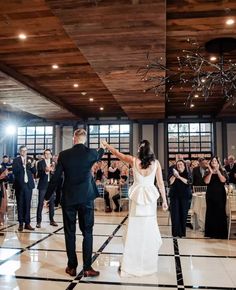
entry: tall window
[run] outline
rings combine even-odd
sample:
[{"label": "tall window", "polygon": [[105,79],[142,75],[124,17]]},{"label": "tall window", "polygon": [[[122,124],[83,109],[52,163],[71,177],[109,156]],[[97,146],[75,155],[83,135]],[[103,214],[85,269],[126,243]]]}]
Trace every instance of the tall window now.
[{"label": "tall window", "polygon": [[130,125],[128,124],[111,124],[109,125],[89,125],[89,134],[88,139],[89,147],[92,148],[98,148],[100,145],[100,141],[104,139],[113,146],[120,151],[125,153],[129,153],[130,151]]},{"label": "tall window", "polygon": [[183,154],[183,158],[192,160],[197,159],[200,157],[210,158],[212,154],[212,123],[168,123],[168,147],[169,161],[175,159],[176,154]]},{"label": "tall window", "polygon": [[29,126],[27,127],[18,127],[17,148],[17,149],[22,145],[26,145],[28,149],[28,153],[35,156],[41,154],[42,154],[43,150],[47,148],[53,149],[53,126]]}]

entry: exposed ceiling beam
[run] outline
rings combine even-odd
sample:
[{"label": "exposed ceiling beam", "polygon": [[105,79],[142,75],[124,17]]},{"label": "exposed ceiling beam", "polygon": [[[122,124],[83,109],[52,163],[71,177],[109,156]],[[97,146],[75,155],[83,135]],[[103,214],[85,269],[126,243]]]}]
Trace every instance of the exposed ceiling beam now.
[{"label": "exposed ceiling beam", "polygon": [[58,106],[63,109],[65,109],[69,112],[78,117],[78,119],[82,118],[84,117],[82,113],[77,109],[72,108],[61,101],[59,98],[38,85],[30,79],[20,74],[15,70],[14,70],[2,63],[0,63],[0,71],[6,75],[10,78],[24,86],[26,88],[42,97],[53,104]]}]

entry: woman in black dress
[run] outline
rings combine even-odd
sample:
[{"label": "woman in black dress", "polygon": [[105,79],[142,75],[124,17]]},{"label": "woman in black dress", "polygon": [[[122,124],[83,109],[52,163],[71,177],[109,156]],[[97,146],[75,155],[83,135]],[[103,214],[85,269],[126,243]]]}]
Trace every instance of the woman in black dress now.
[{"label": "woman in black dress", "polygon": [[189,206],[189,201],[191,197],[191,190],[190,186],[191,182],[191,176],[187,169],[184,161],[179,159],[176,163],[176,167],[171,170],[169,177],[170,189],[169,193],[170,203],[170,208],[172,228],[172,235],[175,237],[184,237],[186,234],[186,225],[187,217]]},{"label": "woman in black dress", "polygon": [[205,231],[205,237],[224,239],[227,238],[227,227],[226,204],[226,195],[225,184],[227,180],[227,174],[225,170],[221,166],[218,158],[214,156],[210,161],[208,167],[204,180],[207,185],[206,200],[206,208]]}]

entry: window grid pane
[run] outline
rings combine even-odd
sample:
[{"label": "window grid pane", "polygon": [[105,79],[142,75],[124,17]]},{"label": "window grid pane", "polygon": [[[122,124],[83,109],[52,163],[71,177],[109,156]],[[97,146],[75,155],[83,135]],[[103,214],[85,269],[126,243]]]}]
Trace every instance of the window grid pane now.
[{"label": "window grid pane", "polygon": [[36,156],[36,155],[41,154],[45,148],[49,148],[53,150],[53,126],[30,126],[28,127],[19,127],[18,130],[17,144],[17,148],[18,150],[21,145],[25,145],[28,149],[28,151],[32,156],[32,154]]},{"label": "window grid pane", "polygon": [[167,129],[168,127],[168,152],[169,160],[175,159],[176,154],[183,154],[185,159],[189,159],[193,158],[198,159],[198,156],[204,156],[207,158],[212,155],[212,123],[199,123],[169,123]]}]

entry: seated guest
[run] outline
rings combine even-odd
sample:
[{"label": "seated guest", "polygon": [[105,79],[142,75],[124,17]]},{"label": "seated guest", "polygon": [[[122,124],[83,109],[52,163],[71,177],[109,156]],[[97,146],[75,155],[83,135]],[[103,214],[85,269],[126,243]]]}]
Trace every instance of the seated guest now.
[{"label": "seated guest", "polygon": [[103,197],[105,201],[106,206],[105,211],[107,213],[112,212],[111,206],[110,205],[110,201],[109,192],[105,190],[104,186],[101,182],[100,180],[96,180],[96,185],[98,189],[98,191],[100,195],[100,197]]},{"label": "seated guest", "polygon": [[119,200],[121,198],[127,198],[128,196],[128,188],[127,177],[126,175],[122,175],[121,177],[120,184],[120,193],[117,194],[113,196],[113,199],[112,197],[114,204],[115,202],[116,207],[114,211],[117,212],[122,211],[122,208],[120,207]]},{"label": "seated guest", "polygon": [[117,166],[116,162],[112,162],[112,163],[108,170],[108,179],[110,179],[119,180],[120,178],[120,171],[118,167]]},{"label": "seated guest", "polygon": [[205,186],[204,178],[207,167],[207,160],[204,158],[199,158],[198,161],[199,165],[196,167],[194,167],[192,172],[193,186]]}]

